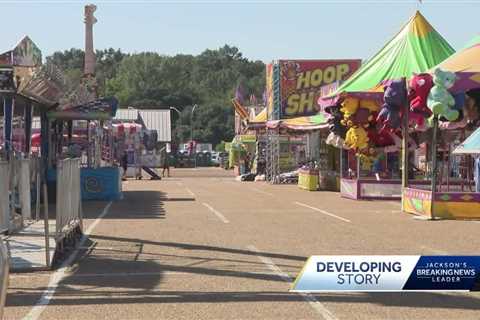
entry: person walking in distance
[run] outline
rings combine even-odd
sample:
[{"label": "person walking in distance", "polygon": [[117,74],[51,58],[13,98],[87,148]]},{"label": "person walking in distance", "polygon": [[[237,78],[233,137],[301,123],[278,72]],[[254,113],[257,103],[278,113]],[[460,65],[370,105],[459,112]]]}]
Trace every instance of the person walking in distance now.
[{"label": "person walking in distance", "polygon": [[126,180],[128,164],[128,155],[126,150],[125,150],[121,158],[121,165],[123,169],[122,180]]},{"label": "person walking in distance", "polygon": [[165,171],[167,171],[167,177],[170,177],[169,160],[169,155],[168,155],[166,147],[163,147],[161,151],[163,159],[163,165],[162,176],[165,177]]}]

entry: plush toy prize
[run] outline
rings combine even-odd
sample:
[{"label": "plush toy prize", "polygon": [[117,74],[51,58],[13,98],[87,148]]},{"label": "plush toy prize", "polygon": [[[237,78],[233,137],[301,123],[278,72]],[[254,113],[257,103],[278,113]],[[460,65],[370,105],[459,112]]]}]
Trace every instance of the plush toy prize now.
[{"label": "plush toy prize", "polygon": [[400,113],[401,109],[406,103],[406,88],[405,79],[399,80],[393,80],[390,85],[385,87],[384,92],[384,103],[379,114],[378,113],[377,122],[383,124],[383,127],[398,128],[400,125]]},{"label": "plush toy prize", "polygon": [[420,130],[426,128],[425,123],[425,119],[430,117],[432,114],[430,110],[427,106],[427,99],[430,91],[433,86],[433,79],[431,75],[426,73],[421,74],[415,74],[412,78],[409,83],[409,104],[410,102],[409,122],[414,125],[416,129]]},{"label": "plush toy prize", "polygon": [[458,118],[459,114],[458,110],[452,109],[455,104],[454,98],[448,91],[454,84],[456,80],[456,76],[453,72],[444,71],[438,68],[434,72],[433,82],[435,84],[430,91],[427,102],[428,107],[432,111],[434,115],[442,116],[449,121],[453,121]]},{"label": "plush toy prize", "polygon": [[368,137],[367,131],[362,127],[353,127],[349,128],[346,134],[345,143],[346,146],[353,149],[364,149],[368,147],[369,138]]}]

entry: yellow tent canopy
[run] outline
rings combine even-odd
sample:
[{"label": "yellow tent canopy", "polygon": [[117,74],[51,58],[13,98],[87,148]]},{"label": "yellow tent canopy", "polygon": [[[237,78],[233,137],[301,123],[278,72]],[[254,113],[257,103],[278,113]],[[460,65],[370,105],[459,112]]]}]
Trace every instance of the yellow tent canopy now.
[{"label": "yellow tent canopy", "polygon": [[262,123],[267,121],[267,108],[265,107],[262,111],[255,116],[250,122],[253,123]]}]

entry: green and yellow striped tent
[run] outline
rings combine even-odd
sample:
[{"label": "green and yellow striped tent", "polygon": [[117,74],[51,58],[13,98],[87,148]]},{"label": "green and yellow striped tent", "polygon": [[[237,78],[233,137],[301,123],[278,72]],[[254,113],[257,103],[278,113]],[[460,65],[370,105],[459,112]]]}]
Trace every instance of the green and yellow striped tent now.
[{"label": "green and yellow striped tent", "polygon": [[411,77],[413,73],[418,73],[425,72],[437,65],[454,53],[455,51],[441,35],[436,31],[418,10],[414,15],[402,28],[386,45],[340,86],[336,92],[329,96],[319,100],[320,105],[330,105],[329,100],[342,94],[356,94],[383,93],[383,86],[387,84],[392,80]]}]

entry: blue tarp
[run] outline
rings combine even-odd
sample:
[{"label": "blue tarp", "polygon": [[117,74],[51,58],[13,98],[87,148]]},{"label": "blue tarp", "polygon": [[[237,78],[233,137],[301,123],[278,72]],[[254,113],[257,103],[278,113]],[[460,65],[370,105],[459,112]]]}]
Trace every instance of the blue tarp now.
[{"label": "blue tarp", "polygon": [[479,128],[475,131],[463,142],[453,151],[453,154],[480,154],[480,128]]}]

